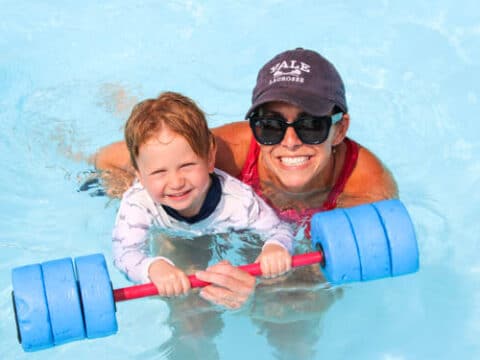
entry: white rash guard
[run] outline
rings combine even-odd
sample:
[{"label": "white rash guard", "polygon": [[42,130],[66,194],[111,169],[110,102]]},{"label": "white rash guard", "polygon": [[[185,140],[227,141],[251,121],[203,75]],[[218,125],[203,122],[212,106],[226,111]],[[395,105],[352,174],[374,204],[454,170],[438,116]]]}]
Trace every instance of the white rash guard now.
[{"label": "white rash guard", "polygon": [[274,243],[283,247],[292,253],[293,249],[293,233],[290,225],[279,220],[273,209],[268,206],[249,186],[222,171],[215,169],[215,173],[218,177],[221,187],[221,195],[219,203],[210,215],[202,220],[194,223],[179,220],[169,215],[160,204],[155,204],[143,186],[137,181],[123,194],[112,235],[114,264],[133,282],[142,283],[149,282],[148,269],[151,263],[158,259],[163,259],[173,264],[169,259],[161,256],[154,257],[149,254],[148,235],[149,230],[152,225],[162,228],[189,234],[196,236],[211,234],[224,233],[229,231],[250,230],[256,233],[268,244]]}]

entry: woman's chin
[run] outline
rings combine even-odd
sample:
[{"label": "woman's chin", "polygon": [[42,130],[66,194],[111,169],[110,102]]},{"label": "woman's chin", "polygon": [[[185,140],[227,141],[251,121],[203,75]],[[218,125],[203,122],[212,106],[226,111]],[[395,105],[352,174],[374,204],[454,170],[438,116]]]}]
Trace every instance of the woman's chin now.
[{"label": "woman's chin", "polygon": [[290,179],[283,179],[288,181],[282,181],[282,185],[285,191],[293,193],[300,193],[305,191],[306,189],[307,183],[304,178],[294,178]]}]

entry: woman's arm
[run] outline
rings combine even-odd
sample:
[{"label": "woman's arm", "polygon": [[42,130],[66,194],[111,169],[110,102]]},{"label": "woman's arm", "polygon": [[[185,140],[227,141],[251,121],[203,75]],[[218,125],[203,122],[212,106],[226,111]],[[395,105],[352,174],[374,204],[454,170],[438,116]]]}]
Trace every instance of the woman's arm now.
[{"label": "woman's arm", "polygon": [[[95,168],[102,171],[101,177],[107,194],[112,197],[121,197],[132,183],[134,178],[134,169],[131,163],[127,147],[125,141],[120,141],[108,145],[102,148],[92,157]],[[234,176],[238,176],[242,170],[248,151],[252,137],[251,132],[247,121],[228,124],[217,128],[212,129],[216,139],[217,146],[216,167]]]},{"label": "woman's arm", "polygon": [[93,158],[94,164],[95,167],[100,170],[121,170],[133,173],[133,168],[131,165],[129,154],[125,141],[119,141],[101,148],[95,155]]},{"label": "woman's arm", "polygon": [[354,170],[346,184],[344,191],[339,197],[337,207],[349,207],[372,202],[399,197],[397,184],[391,173],[385,165],[370,151],[364,147],[360,147],[359,154],[356,166]]},{"label": "woman's arm", "polygon": [[100,175],[102,182],[102,184],[108,196],[115,198],[121,198],[124,192],[132,185],[134,178],[134,169],[131,164],[128,150],[124,141],[119,141],[106,146],[102,148],[92,157],[95,168],[101,171]]},{"label": "woman's arm", "polygon": [[[211,130],[214,133],[217,144],[217,150],[216,167],[221,169],[229,173],[234,176],[240,173],[246,158],[252,135],[247,121],[243,121],[224,125]],[[125,141],[118,141],[102,148],[93,156],[94,166],[100,170],[121,170],[133,173],[134,170],[131,164],[128,150]]]},{"label": "woman's arm", "polygon": [[217,147],[215,167],[220,169],[235,177],[237,177],[240,173],[246,160],[250,144],[253,137],[247,121],[242,121],[223,125],[223,126],[212,129],[212,131],[215,136]]}]

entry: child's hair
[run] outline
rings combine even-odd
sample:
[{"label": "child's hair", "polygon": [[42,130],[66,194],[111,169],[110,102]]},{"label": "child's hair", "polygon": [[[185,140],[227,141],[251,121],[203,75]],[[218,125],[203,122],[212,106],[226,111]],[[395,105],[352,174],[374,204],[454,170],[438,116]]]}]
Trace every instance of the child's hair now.
[{"label": "child's hair", "polygon": [[139,103],[134,107],[130,116],[125,125],[125,138],[132,164],[137,171],[138,167],[136,160],[138,156],[140,146],[155,136],[165,127],[169,129],[173,132],[185,138],[196,155],[204,159],[208,158],[210,151],[214,149],[215,145],[214,135],[209,131],[204,112],[198,107],[194,101],[187,97],[175,92],[164,92],[155,99],[147,99]]}]

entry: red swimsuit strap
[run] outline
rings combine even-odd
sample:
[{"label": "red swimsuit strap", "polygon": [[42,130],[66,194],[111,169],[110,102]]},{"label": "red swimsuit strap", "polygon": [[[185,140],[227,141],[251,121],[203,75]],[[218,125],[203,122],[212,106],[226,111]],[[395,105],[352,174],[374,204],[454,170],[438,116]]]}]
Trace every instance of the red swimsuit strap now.
[{"label": "red swimsuit strap", "polygon": [[258,165],[258,160],[260,152],[260,147],[252,136],[246,160],[240,174],[237,178],[246,184],[251,186],[257,194],[261,195],[261,191],[259,185]]},{"label": "red swimsuit strap", "polygon": [[349,138],[345,138],[345,143],[347,147],[346,152],[344,164],[339,176],[322,207],[323,210],[331,210],[336,208],[338,196],[342,193],[347,182],[356,165],[358,157],[359,151],[359,144]]}]

